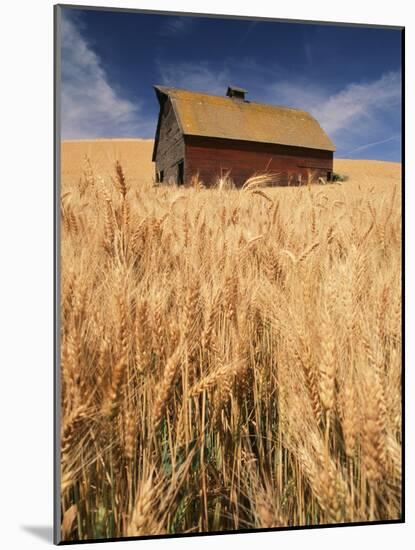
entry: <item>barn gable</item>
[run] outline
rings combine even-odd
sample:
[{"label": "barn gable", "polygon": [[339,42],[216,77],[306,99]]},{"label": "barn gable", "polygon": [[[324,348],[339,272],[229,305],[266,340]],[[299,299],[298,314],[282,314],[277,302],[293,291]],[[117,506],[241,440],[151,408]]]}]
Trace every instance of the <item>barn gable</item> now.
[{"label": "barn gable", "polygon": [[[170,98],[163,94],[159,94],[160,111],[158,121],[152,159],[157,164],[157,181],[168,181],[172,179],[176,182],[180,174],[179,171],[183,169],[185,147],[183,133],[181,128],[172,102]],[[183,179],[183,172],[181,176]]]}]

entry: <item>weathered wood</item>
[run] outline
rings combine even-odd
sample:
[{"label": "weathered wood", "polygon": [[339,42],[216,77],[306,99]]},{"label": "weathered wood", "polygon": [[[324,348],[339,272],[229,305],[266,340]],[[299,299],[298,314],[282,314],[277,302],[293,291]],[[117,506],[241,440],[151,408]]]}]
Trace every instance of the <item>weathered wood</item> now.
[{"label": "weathered wood", "polygon": [[184,138],[182,134],[170,99],[168,98],[161,107],[159,118],[157,142],[157,146],[155,150],[155,155],[156,179],[159,180],[158,174],[163,173],[163,181],[168,182],[176,183],[179,171],[179,161],[184,160],[185,152]]}]

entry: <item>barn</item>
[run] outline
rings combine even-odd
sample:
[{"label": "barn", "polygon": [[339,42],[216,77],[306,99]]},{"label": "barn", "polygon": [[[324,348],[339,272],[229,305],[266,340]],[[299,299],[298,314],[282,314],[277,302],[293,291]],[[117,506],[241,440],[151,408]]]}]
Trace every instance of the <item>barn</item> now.
[{"label": "barn", "polygon": [[220,177],[229,176],[238,187],[255,173],[270,172],[277,174],[276,182],[280,185],[300,185],[310,181],[317,181],[321,177],[328,181],[332,180],[334,145],[315,118],[302,110],[254,102],[246,99],[246,89],[229,86],[225,97],[162,86],[154,86],[160,108],[152,158],[156,171],[156,181],[188,185],[195,174],[208,187]]}]

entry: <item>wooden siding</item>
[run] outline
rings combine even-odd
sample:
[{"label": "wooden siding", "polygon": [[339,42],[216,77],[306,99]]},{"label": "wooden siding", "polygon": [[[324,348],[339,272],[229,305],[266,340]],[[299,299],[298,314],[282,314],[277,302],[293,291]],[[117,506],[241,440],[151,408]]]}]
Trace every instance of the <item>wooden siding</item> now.
[{"label": "wooden siding", "polygon": [[266,170],[280,173],[279,185],[298,185],[300,174],[302,183],[307,182],[308,174],[311,169],[315,178],[322,177],[326,178],[328,172],[333,172],[333,153],[329,151],[272,144],[265,144],[213,138],[185,136],[186,159],[185,166],[185,182],[189,182],[192,175],[198,173],[201,180],[208,186],[219,176],[227,170],[231,170],[230,176],[237,186],[241,186],[246,179],[256,172],[262,172]]},{"label": "wooden siding", "polygon": [[185,150],[184,139],[179,127],[170,98],[163,103],[161,110],[159,124],[157,142],[157,148],[155,158],[155,164],[156,174],[161,171],[164,171],[163,181],[168,182],[170,181],[176,183],[178,172],[178,163],[184,159]]}]

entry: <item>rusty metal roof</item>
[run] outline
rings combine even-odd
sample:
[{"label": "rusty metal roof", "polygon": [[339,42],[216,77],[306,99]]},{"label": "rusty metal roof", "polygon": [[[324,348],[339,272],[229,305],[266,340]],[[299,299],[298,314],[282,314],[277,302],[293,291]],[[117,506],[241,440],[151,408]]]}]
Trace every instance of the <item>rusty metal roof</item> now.
[{"label": "rusty metal roof", "polygon": [[228,97],[224,97],[163,86],[154,86],[157,92],[168,96],[171,100],[183,134],[190,135],[268,143],[335,151],[335,146],[316,120],[307,112],[291,108],[247,101],[239,101]]}]

